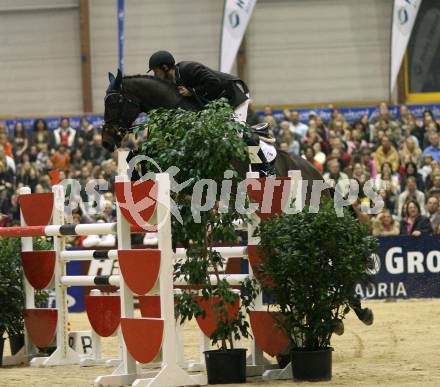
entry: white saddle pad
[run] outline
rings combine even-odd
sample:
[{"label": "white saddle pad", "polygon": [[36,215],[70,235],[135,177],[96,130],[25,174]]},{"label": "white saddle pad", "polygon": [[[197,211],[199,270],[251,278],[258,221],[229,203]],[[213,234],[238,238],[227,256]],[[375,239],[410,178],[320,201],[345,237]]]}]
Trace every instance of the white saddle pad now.
[{"label": "white saddle pad", "polygon": [[277,152],[275,146],[271,144],[269,144],[261,140],[260,140],[259,144],[262,151],[268,162],[270,163],[276,158],[277,154]]}]

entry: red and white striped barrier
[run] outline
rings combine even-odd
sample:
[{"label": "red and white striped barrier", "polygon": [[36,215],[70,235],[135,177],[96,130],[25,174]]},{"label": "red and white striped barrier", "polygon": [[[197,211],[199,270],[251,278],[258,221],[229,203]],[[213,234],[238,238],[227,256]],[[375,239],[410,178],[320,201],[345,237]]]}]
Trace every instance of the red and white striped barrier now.
[{"label": "red and white striped barrier", "polygon": [[[117,234],[117,223],[90,223],[88,224],[76,224],[37,226],[27,226],[5,227],[0,227],[0,237],[29,237],[46,236],[50,237],[63,236],[85,236],[94,235]],[[131,228],[131,232],[143,233],[147,232],[145,228],[135,226]]]},{"label": "red and white striped barrier", "polygon": [[101,260],[105,259],[114,260],[118,258],[117,254],[117,250],[77,250],[73,251],[64,251],[60,253],[60,259],[66,262],[71,261],[87,261],[96,259]]}]

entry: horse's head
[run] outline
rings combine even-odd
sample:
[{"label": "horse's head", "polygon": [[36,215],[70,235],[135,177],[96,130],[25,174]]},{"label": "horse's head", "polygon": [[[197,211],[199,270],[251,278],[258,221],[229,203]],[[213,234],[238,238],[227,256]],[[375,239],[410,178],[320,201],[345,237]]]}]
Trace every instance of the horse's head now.
[{"label": "horse's head", "polygon": [[116,77],[111,73],[109,73],[109,86],[107,89],[105,99],[105,104],[104,123],[102,132],[103,144],[108,150],[113,151],[115,147],[119,147],[123,138],[141,111],[140,104],[134,97],[127,95],[127,91],[122,88],[122,74],[119,69]]}]

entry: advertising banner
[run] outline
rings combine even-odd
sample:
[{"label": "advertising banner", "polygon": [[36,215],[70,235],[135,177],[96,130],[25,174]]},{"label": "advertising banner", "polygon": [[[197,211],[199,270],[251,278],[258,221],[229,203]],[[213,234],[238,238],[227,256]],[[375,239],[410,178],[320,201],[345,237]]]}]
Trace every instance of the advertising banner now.
[{"label": "advertising banner", "polygon": [[[354,292],[363,299],[398,299],[421,298],[440,298],[440,236],[424,236],[418,237],[398,236],[396,237],[379,237],[379,253],[374,256],[375,266],[372,272],[372,282],[367,285],[358,284],[355,288]],[[90,262],[70,262],[68,268],[68,275],[115,275],[119,274],[118,262],[109,260],[94,260]],[[74,287],[69,289],[69,312],[84,312],[84,296],[93,288],[89,287]],[[240,263],[242,275],[248,273],[248,266],[246,260],[242,259]],[[116,291],[110,287],[100,287],[104,294]],[[264,294],[264,302],[270,302],[271,298],[269,294]]]},{"label": "advertising banner", "polygon": [[394,2],[392,32],[391,53],[390,89],[390,93],[394,90],[401,65],[411,34],[414,24],[421,2],[421,0],[395,0]]},{"label": "advertising banner", "polygon": [[425,236],[417,237],[399,236],[397,237],[380,237],[380,245],[379,254],[375,256],[375,268],[372,274],[375,274],[373,283],[367,286],[358,285],[355,292],[362,298],[384,299],[391,298],[435,298],[440,297],[440,237],[436,236]]},{"label": "advertising banner", "polygon": [[220,49],[220,71],[230,73],[238,51],[257,0],[225,0]]}]

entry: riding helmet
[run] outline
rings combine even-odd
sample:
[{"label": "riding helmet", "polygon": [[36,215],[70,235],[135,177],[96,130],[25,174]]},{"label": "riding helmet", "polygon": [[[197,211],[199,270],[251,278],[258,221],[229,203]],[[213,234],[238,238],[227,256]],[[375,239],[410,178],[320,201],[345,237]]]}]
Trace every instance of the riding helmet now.
[{"label": "riding helmet", "polygon": [[147,71],[151,71],[153,68],[158,67],[162,65],[174,66],[175,64],[175,60],[173,56],[170,52],[166,51],[157,51],[150,57],[149,62],[149,70]]}]

